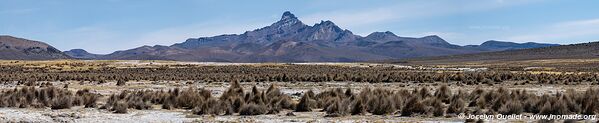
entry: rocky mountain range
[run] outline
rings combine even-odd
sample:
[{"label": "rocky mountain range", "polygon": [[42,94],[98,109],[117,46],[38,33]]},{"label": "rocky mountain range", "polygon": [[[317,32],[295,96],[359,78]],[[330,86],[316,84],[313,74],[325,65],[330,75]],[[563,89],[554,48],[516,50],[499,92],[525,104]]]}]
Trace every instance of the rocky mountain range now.
[{"label": "rocky mountain range", "polygon": [[554,46],[557,44],[523,43],[522,44],[502,41],[488,41],[480,45],[474,45],[460,46],[449,43],[440,37],[435,35],[427,36],[418,38],[398,36],[391,32],[374,32],[366,36],[355,35],[350,31],[339,27],[331,21],[325,21],[312,25],[306,25],[290,12],[284,12],[280,20],[268,26],[239,34],[229,34],[210,37],[190,38],[183,42],[167,46],[158,45],[154,46],[144,46],[103,55],[91,54],[81,48],[63,52],[73,58],[86,59],[127,60],[167,60],[190,61],[219,62],[343,62],[374,61],[392,59],[402,59],[420,57],[440,56],[486,52]]},{"label": "rocky mountain range", "polygon": [[[418,38],[404,37],[398,36],[391,32],[375,32],[364,37],[354,34],[350,31],[339,27],[331,21],[323,21],[311,26],[305,24],[301,21],[293,14],[289,12],[284,12],[280,20],[268,26],[241,34],[222,35],[211,37],[190,38],[184,42],[175,44],[170,46],[145,46],[123,51],[119,51],[103,56],[97,58],[100,59],[142,59],[165,60],[202,61],[229,62],[344,62],[365,61],[389,59],[398,59],[429,56],[438,56],[473,53],[505,50],[510,49],[531,48],[529,45],[540,46],[552,46],[555,44],[546,44],[528,43],[524,44],[510,43],[485,43],[479,46],[462,46],[454,45],[435,35]],[[496,46],[493,44],[502,44]]]}]

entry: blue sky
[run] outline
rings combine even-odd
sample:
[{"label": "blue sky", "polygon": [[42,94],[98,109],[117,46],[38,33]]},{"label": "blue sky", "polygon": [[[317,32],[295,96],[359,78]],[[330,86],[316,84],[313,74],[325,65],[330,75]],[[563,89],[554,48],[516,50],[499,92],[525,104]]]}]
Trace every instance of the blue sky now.
[{"label": "blue sky", "polygon": [[169,45],[181,42],[188,38],[192,38],[225,34],[237,34],[269,25],[278,20],[284,11],[290,11],[306,24],[312,25],[323,20],[331,20],[341,27],[352,31],[356,34],[364,36],[376,31],[391,31],[400,36],[419,37],[430,35],[438,35],[452,43],[461,45],[478,44],[488,40],[505,40],[517,42],[529,42],[527,41],[567,44],[594,41],[599,41],[599,4],[598,0],[426,0],[279,0],[165,0],[0,0],[0,35],[9,35],[47,42],[61,50],[80,48],[96,53],[104,54],[146,45]]}]

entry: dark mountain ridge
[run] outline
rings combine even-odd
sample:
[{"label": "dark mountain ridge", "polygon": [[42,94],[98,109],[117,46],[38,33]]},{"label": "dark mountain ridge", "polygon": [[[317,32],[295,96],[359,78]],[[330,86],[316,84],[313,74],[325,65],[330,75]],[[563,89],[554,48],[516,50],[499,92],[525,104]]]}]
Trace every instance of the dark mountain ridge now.
[{"label": "dark mountain ridge", "polygon": [[37,60],[60,59],[66,59],[71,58],[59,50],[45,43],[37,41],[30,40],[9,36],[2,35],[0,38],[0,59],[17,60]]},{"label": "dark mountain ridge", "polygon": [[595,58],[599,58],[599,41],[597,42],[593,42],[577,44],[564,45],[544,47],[537,48],[523,49],[501,51],[493,52],[489,52],[470,54],[453,55],[433,57],[427,57],[408,59],[407,62],[420,63],[441,63],[464,62],[470,62],[475,61],[479,62],[484,61],[502,61],[525,60],[555,59],[578,59]]},{"label": "dark mountain ridge", "polygon": [[522,43],[518,43],[503,41],[490,40],[485,42],[480,45],[468,45],[465,47],[479,48],[477,49],[484,50],[495,51],[512,50],[521,49],[538,48],[552,46],[559,46],[559,44],[550,44],[540,43],[530,42]]},{"label": "dark mountain ridge", "polygon": [[82,59],[95,59],[102,56],[102,55],[97,54],[93,54],[86,51],[87,50],[79,49],[72,49],[68,51],[64,51],[64,53],[73,58]]}]

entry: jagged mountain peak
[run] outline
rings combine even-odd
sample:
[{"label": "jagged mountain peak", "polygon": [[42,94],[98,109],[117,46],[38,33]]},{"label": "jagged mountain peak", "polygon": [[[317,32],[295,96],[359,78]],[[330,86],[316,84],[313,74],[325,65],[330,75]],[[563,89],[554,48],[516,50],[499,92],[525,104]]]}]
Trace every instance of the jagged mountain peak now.
[{"label": "jagged mountain peak", "polygon": [[343,31],[343,29],[342,29],[334,23],[332,21],[328,20],[324,21],[325,20],[321,20],[321,22],[314,25],[313,27],[316,28],[324,28],[333,29],[339,31]]},{"label": "jagged mountain peak", "polygon": [[295,15],[288,11],[287,11],[285,12],[284,12],[279,21],[271,25],[272,27],[276,27],[280,28],[283,27],[287,27],[297,25],[304,25]]},{"label": "jagged mountain peak", "polygon": [[332,41],[351,41],[356,39],[360,37],[358,36],[353,34],[351,31],[342,29],[336,25],[331,21],[327,20],[328,21],[321,21],[321,22],[314,25],[311,30],[312,30],[309,35],[307,39],[309,41],[317,40]]},{"label": "jagged mountain peak", "polygon": [[282,16],[281,19],[281,20],[296,19],[297,19],[297,17],[289,11],[285,11]]}]

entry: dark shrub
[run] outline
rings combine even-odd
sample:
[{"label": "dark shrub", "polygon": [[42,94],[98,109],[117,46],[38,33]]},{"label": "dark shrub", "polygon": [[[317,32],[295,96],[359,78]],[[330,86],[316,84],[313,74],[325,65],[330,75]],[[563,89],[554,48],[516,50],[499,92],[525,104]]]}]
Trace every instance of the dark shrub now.
[{"label": "dark shrub", "polygon": [[541,109],[539,114],[547,115],[549,114],[558,115],[569,114],[568,108],[567,107],[565,103],[560,100],[557,100],[553,99],[546,102],[545,103]]},{"label": "dark shrub", "polygon": [[59,98],[53,100],[52,103],[51,108],[54,109],[66,109],[71,107],[72,105],[73,100],[72,97],[66,95],[64,96],[63,96]]},{"label": "dark shrub", "polygon": [[311,109],[313,104],[311,102],[309,97],[310,95],[309,93],[305,93],[301,98],[299,103],[297,105],[295,111],[298,112],[308,112],[313,110]]},{"label": "dark shrub", "polygon": [[513,100],[511,100],[506,103],[508,104],[505,104],[500,108],[498,112],[502,114],[510,115],[511,114],[520,114],[522,113],[524,109],[521,103],[520,102]]},{"label": "dark shrub", "polygon": [[145,110],[150,109],[152,104],[151,104],[148,102],[144,101],[140,99],[136,99],[132,100],[127,101],[129,108],[132,108],[140,110]]},{"label": "dark shrub", "polygon": [[418,97],[411,97],[406,103],[404,108],[402,108],[401,113],[402,116],[410,116],[414,114],[425,114],[427,112],[427,108],[426,105],[423,104]]},{"label": "dark shrub", "polygon": [[376,104],[374,105],[370,105],[368,106],[372,106],[371,111],[372,114],[379,115],[383,115],[390,114],[394,112],[395,112],[395,105],[391,97],[389,96],[385,96],[381,95],[377,97],[375,96],[377,95],[372,95],[375,97],[370,104]]},{"label": "dark shrub", "polygon": [[441,86],[436,90],[435,95],[435,96],[437,99],[441,99],[441,101],[445,103],[449,103],[449,100],[452,94],[450,89],[449,91],[449,87],[445,84]]},{"label": "dark shrub", "polygon": [[255,103],[249,103],[251,104],[246,104],[241,107],[239,113],[241,115],[257,115],[266,114],[267,112],[267,107],[263,105],[253,104]]},{"label": "dark shrub", "polygon": [[96,107],[96,103],[100,95],[91,93],[90,94],[89,89],[84,89],[76,92],[76,95],[80,97],[82,101],[82,104],[87,108],[92,108]]},{"label": "dark shrub", "polygon": [[179,95],[175,98],[176,105],[175,107],[186,109],[191,109],[195,107],[195,106],[202,105],[203,101],[204,101],[204,97],[201,96],[200,93],[193,88],[188,88],[187,90],[181,91]]},{"label": "dark shrub", "polygon": [[115,85],[119,86],[123,86],[126,85],[126,81],[124,80],[117,80],[117,84]]},{"label": "dark shrub", "polygon": [[228,108],[227,105],[226,107],[227,103],[224,103],[214,98],[209,98],[207,101],[200,106],[196,106],[192,111],[194,114],[202,115],[209,114],[220,115],[226,113],[227,113]]},{"label": "dark shrub", "polygon": [[239,112],[240,108],[244,105],[245,105],[245,102],[242,97],[236,96],[232,97],[228,97],[230,98],[228,99],[231,103],[231,108],[232,108],[234,112]]},{"label": "dark shrub", "polygon": [[418,92],[417,90],[418,97],[419,95],[421,99],[425,99],[427,97],[431,96],[430,90],[426,87],[422,87]]},{"label": "dark shrub", "polygon": [[114,103],[112,110],[115,112],[113,113],[127,113],[127,111],[128,107],[129,107],[127,102],[123,101],[116,101],[118,102]]},{"label": "dark shrub", "polygon": [[428,100],[431,102],[428,102],[429,104],[430,105],[428,109],[429,109],[428,114],[430,114],[432,113],[434,117],[444,116],[445,110],[445,106],[443,102],[442,103],[441,99],[436,98],[432,98]]},{"label": "dark shrub", "polygon": [[457,114],[464,113],[465,109],[465,101],[464,101],[460,98],[453,100],[449,105],[449,106],[446,112],[449,113]]},{"label": "dark shrub", "polygon": [[366,113],[366,109],[367,109],[365,104],[363,102],[363,98],[358,98],[360,99],[356,99],[352,104],[350,110],[351,108],[351,115],[362,115]]},{"label": "dark shrub", "polygon": [[343,100],[343,101],[339,98],[333,98],[335,99],[331,99],[328,103],[329,103],[327,107],[324,109],[326,112],[328,117],[334,117],[345,116],[351,114],[349,113],[350,111],[349,106],[350,100],[348,99]]},{"label": "dark shrub", "polygon": [[165,101],[162,106],[162,109],[168,109],[169,110],[174,108],[172,102],[173,101]]}]

